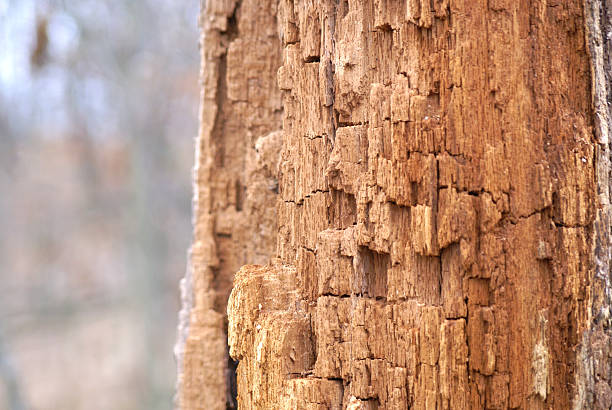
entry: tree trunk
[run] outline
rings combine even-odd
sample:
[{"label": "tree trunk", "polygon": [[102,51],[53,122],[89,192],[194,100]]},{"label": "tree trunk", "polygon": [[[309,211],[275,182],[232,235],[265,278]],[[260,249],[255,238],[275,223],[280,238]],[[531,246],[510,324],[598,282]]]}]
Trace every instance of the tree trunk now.
[{"label": "tree trunk", "polygon": [[231,355],[237,362],[237,404],[243,409],[401,409],[610,408],[612,404],[612,336],[610,318],[610,74],[610,0],[556,0],[524,2],[505,0],[304,0],[208,0],[202,14],[202,94],[201,127],[196,149],[194,217],[195,233],[190,272],[185,279],[183,321],[177,349],[179,360],[178,405],[184,409],[221,409],[234,407]]}]

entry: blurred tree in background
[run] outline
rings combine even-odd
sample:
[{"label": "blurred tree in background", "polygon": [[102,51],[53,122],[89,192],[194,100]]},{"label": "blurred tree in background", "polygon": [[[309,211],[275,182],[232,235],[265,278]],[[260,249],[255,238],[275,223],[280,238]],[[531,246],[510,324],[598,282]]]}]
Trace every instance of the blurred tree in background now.
[{"label": "blurred tree in background", "polygon": [[184,270],[190,235],[190,187],[193,138],[196,134],[198,94],[197,1],[147,0],[37,0],[0,0],[0,274],[0,409],[168,409],[171,405],[175,374],[172,352],[178,306],[177,284]]}]

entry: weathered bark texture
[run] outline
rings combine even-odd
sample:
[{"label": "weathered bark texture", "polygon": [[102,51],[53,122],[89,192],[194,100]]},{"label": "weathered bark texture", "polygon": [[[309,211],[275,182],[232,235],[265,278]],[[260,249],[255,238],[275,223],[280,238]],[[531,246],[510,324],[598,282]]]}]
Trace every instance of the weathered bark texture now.
[{"label": "weathered bark texture", "polygon": [[[201,127],[196,156],[195,237],[192,252],[192,302],[179,383],[179,405],[185,409],[216,409],[232,405],[227,369],[226,331],[232,356],[238,361],[238,403],[241,408],[331,409],[403,409],[611,408],[612,354],[610,322],[610,53],[610,0],[543,0],[528,2],[505,0],[264,0],[208,0],[202,15],[203,93]],[[227,308],[230,323],[226,330],[224,314],[234,272],[239,270]]]},{"label": "weathered bark texture", "polygon": [[224,409],[233,402],[229,389],[226,306],[235,272],[246,263],[266,263],[275,250],[277,228],[276,217],[277,179],[281,137],[282,114],[281,95],[276,83],[276,75],[281,59],[281,48],[276,25],[276,3],[271,0],[242,1],[207,1],[199,21],[202,28],[201,46],[202,64],[201,79],[202,87],[199,136],[197,140],[194,174],[194,239],[190,254],[190,268],[183,284],[184,309],[182,313],[177,351],[179,366],[177,405],[185,409]]}]

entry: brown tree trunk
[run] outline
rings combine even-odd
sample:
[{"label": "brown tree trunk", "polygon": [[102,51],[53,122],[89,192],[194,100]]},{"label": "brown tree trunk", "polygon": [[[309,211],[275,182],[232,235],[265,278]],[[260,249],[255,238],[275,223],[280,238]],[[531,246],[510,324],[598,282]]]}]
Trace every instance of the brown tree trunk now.
[{"label": "brown tree trunk", "polygon": [[504,0],[241,0],[208,0],[202,14],[202,108],[195,169],[195,234],[190,273],[185,280],[183,326],[179,340],[179,406],[184,409],[220,409],[233,407],[230,353],[237,362],[237,403],[243,409],[402,409],[611,408],[612,344],[610,325],[610,194],[609,183],[610,71],[609,38],[612,9],[607,0],[543,0],[527,2]]}]

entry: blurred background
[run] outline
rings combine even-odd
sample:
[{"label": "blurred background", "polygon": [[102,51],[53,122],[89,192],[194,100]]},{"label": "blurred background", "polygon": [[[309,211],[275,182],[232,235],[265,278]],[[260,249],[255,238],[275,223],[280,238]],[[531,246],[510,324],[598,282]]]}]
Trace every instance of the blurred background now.
[{"label": "blurred background", "polygon": [[0,409],[171,409],[176,367],[172,353],[179,305],[178,280],[184,275],[187,249],[191,238],[190,211],[193,140],[197,132],[198,76],[199,67],[197,18],[199,7],[198,0],[0,0]]}]

